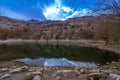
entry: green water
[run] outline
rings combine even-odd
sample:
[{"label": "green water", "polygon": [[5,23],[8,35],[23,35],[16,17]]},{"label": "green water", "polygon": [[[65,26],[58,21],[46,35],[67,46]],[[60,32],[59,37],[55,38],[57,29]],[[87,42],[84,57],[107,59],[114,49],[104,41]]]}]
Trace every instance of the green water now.
[{"label": "green water", "polygon": [[94,48],[83,47],[67,45],[48,45],[32,44],[10,44],[12,45],[5,44],[1,44],[0,47],[0,61],[5,61],[21,59],[28,58],[32,59],[45,58],[65,58],[69,60],[75,61],[88,62],[93,62],[97,64],[105,64],[106,62],[117,61],[119,58],[120,60],[120,56],[112,52],[101,50]]}]

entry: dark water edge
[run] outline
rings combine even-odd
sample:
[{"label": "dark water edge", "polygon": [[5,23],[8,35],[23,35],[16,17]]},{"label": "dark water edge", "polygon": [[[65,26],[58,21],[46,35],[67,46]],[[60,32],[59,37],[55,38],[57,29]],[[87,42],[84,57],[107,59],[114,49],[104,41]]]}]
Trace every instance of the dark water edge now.
[{"label": "dark water edge", "polygon": [[[81,65],[87,65],[86,64],[86,63],[90,65],[99,64],[103,65],[107,63],[107,62],[118,61],[116,60],[120,59],[120,55],[116,54],[115,53],[103,50],[100,50],[96,48],[83,47],[72,45],[52,45],[44,44],[40,45],[42,44],[32,43],[34,44],[28,43],[29,44],[22,43],[24,44],[0,44],[0,61],[4,61],[17,60],[21,60],[25,62],[27,58],[28,61],[29,59],[29,63],[27,64],[31,64],[30,60],[31,60],[33,64],[34,65],[39,63],[41,67],[42,62],[41,64],[40,61],[40,59],[43,59],[42,61],[46,62],[46,61],[43,61],[46,60],[48,61],[47,62],[53,62],[59,63],[58,62],[62,63],[61,67],[62,65],[64,66],[63,62],[68,61],[68,62],[71,61],[75,63],[77,62],[78,64],[85,63]],[[32,61],[38,61],[36,62],[34,62]],[[54,63],[50,63],[52,64]],[[67,64],[66,62],[65,64]],[[59,64],[58,66],[60,66]]]}]

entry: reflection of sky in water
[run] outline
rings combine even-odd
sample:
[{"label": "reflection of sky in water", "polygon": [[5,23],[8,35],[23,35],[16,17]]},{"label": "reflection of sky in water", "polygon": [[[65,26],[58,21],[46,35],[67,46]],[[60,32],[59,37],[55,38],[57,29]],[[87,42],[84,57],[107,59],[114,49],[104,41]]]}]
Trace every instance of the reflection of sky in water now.
[{"label": "reflection of sky in water", "polygon": [[23,62],[27,64],[39,66],[78,66],[90,68],[93,67],[97,67],[97,65],[95,63],[91,62],[85,62],[75,61],[71,61],[65,58],[43,58],[33,59],[26,58],[22,59],[18,59],[17,61],[19,61]]}]

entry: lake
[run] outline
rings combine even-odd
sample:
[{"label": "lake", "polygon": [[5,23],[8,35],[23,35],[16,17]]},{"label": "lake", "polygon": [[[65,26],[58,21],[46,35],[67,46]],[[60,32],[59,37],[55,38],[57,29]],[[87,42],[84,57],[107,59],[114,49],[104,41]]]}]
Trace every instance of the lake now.
[{"label": "lake", "polygon": [[106,64],[107,62],[118,61],[116,60],[120,59],[120,55],[116,54],[112,52],[101,50],[100,50],[96,48],[83,47],[72,45],[54,45],[44,44],[34,43],[30,43],[24,44],[26,43],[23,43],[19,44],[0,44],[0,61],[7,61],[14,60],[18,61],[23,62],[26,64],[34,65],[39,66],[78,66],[90,68],[93,67],[97,67],[97,64],[101,64],[102,65]]}]

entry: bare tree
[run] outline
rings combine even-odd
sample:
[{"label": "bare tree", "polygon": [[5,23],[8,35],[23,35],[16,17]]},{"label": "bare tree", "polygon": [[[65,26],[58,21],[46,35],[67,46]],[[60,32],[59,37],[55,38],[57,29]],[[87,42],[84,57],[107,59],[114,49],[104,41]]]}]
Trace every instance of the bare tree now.
[{"label": "bare tree", "polygon": [[93,12],[98,12],[96,13],[104,14],[109,13],[118,15],[120,18],[120,0],[97,0],[95,7],[93,8]]}]

